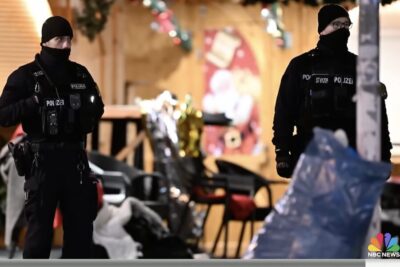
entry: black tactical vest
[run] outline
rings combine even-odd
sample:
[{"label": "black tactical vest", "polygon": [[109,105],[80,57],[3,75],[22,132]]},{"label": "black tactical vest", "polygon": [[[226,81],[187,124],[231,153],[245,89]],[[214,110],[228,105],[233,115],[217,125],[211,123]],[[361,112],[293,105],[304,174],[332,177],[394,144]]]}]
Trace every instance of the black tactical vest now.
[{"label": "black tactical vest", "polygon": [[315,49],[308,53],[310,64],[309,73],[304,73],[302,78],[303,84],[303,91],[304,100],[302,104],[299,121],[299,128],[306,133],[306,135],[310,134],[313,128],[317,126],[333,130],[340,128],[352,131],[355,127],[356,105],[353,99],[356,88],[356,82],[355,63],[354,59],[348,56],[338,59],[321,55],[319,51]]},{"label": "black tactical vest", "polygon": [[96,84],[91,79],[89,75],[85,69],[77,64],[72,62],[68,63],[66,83],[58,83],[51,78],[41,64],[37,55],[34,63],[29,64],[29,72],[33,77],[31,87],[33,94],[37,94],[41,100],[37,121],[40,121],[41,128],[40,132],[31,133],[35,139],[75,141],[80,141],[84,139],[86,133],[91,132],[98,118],[92,113],[99,108],[98,105],[102,104]]}]

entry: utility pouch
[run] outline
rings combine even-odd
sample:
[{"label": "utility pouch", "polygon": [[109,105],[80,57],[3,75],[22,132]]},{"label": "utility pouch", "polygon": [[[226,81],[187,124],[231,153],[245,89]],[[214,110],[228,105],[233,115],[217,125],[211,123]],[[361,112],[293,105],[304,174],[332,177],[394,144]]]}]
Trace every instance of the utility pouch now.
[{"label": "utility pouch", "polygon": [[70,105],[73,110],[77,110],[80,109],[81,105],[81,98],[79,94],[71,94],[70,97]]},{"label": "utility pouch", "polygon": [[8,146],[8,147],[14,159],[15,165],[19,176],[25,176],[26,174],[26,166],[27,157],[26,159],[27,153],[26,148],[24,144],[24,142],[22,142],[15,144],[9,141]]},{"label": "utility pouch", "polygon": [[334,103],[333,98],[333,93],[331,79],[330,75],[322,74],[314,74],[311,80],[312,84],[308,94],[309,99],[309,103],[312,117],[315,118],[319,118],[328,116],[332,116],[334,110],[333,103]]},{"label": "utility pouch", "polygon": [[55,110],[48,110],[47,115],[47,119],[48,133],[51,135],[57,135],[58,133],[58,120],[57,111]]},{"label": "utility pouch", "polygon": [[334,90],[334,114],[335,114],[337,118],[355,118],[356,110],[356,105],[354,101],[353,100],[353,96],[355,93],[355,87],[353,86],[343,86],[341,87],[335,87]]}]

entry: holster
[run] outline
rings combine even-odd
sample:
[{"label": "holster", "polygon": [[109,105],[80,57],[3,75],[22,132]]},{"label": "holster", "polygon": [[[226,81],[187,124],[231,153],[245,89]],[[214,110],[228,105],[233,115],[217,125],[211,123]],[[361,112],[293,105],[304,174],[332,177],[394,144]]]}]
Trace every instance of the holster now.
[{"label": "holster", "polygon": [[15,165],[19,176],[24,176],[28,173],[29,169],[28,168],[30,164],[31,158],[31,154],[29,148],[28,142],[24,141],[26,142],[20,142],[16,144],[15,144],[11,142],[8,143],[8,147],[14,159]]}]

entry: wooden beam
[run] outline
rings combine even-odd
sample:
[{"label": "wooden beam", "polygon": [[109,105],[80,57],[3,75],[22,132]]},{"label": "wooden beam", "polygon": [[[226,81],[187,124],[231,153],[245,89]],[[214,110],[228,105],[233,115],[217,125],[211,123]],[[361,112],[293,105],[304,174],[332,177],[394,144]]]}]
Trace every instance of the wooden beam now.
[{"label": "wooden beam", "polygon": [[104,113],[102,117],[103,120],[112,119],[140,119],[141,117],[141,113],[140,109],[136,106],[118,105],[106,105],[104,109]]}]

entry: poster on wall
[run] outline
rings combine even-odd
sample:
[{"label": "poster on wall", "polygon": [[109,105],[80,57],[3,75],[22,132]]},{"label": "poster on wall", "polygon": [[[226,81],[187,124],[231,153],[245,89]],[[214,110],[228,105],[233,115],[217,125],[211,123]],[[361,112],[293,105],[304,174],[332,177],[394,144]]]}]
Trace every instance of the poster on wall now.
[{"label": "poster on wall", "polygon": [[204,37],[205,64],[204,68],[205,86],[205,92],[202,104],[205,112],[214,114],[219,113],[224,113],[231,121],[230,126],[206,126],[204,129],[204,149],[207,154],[217,156],[225,154],[247,154],[252,155],[260,153],[260,133],[259,102],[261,95],[261,82],[258,68],[254,56],[250,47],[238,31],[232,28],[227,29],[215,30],[205,30]]}]

